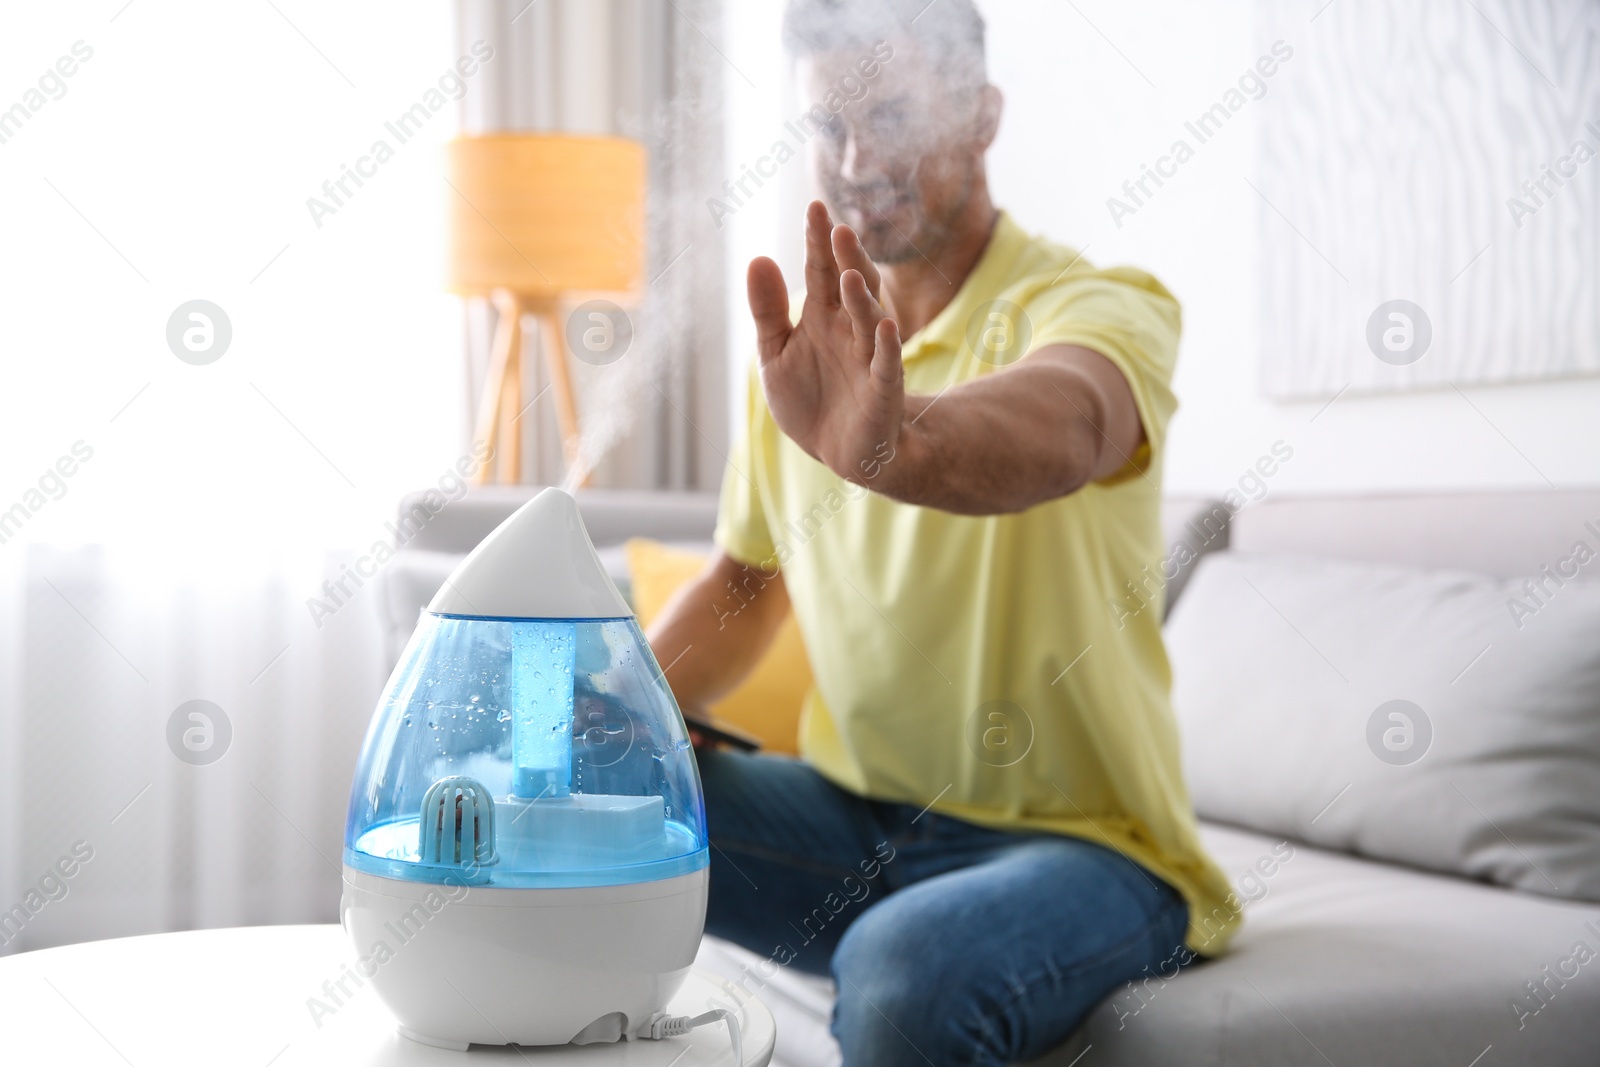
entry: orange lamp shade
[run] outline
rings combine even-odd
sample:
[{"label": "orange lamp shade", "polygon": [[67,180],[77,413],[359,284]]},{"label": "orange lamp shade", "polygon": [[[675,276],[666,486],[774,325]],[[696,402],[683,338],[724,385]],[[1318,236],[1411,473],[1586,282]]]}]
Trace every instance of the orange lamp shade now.
[{"label": "orange lamp shade", "polygon": [[450,221],[449,289],[464,295],[482,295],[501,288],[531,300],[552,300],[575,290],[630,292],[642,289],[645,240],[646,155],[642,144],[626,139],[600,136],[510,133],[459,137],[448,145]]}]

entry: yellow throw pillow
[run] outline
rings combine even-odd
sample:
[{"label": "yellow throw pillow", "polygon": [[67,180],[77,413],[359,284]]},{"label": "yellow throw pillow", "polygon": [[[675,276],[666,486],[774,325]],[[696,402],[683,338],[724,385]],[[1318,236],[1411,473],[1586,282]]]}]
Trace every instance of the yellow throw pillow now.
[{"label": "yellow throw pillow", "polygon": [[[792,615],[783,624],[771,646],[748,677],[734,691],[709,709],[713,716],[759,738],[765,751],[797,756],[799,718],[804,697],[812,685],[812,676],[800,633]],[[671,597],[703,568],[708,558],[696,552],[675,549],[649,539],[631,539],[625,546],[631,577],[633,605],[642,626],[648,626]]]}]

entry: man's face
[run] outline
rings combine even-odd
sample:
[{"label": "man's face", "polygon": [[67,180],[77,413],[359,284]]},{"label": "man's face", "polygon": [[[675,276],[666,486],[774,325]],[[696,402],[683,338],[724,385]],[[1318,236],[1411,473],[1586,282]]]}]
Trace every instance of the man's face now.
[{"label": "man's face", "polygon": [[946,244],[970,194],[986,145],[980,137],[978,93],[958,100],[919,50],[908,42],[895,41],[893,58],[881,64],[876,78],[864,79],[858,65],[871,54],[844,50],[807,57],[799,65],[802,93],[808,105],[852,95],[810,143],[811,161],[822,197],[836,220],[856,229],[869,256],[878,263],[894,263],[932,255]]}]

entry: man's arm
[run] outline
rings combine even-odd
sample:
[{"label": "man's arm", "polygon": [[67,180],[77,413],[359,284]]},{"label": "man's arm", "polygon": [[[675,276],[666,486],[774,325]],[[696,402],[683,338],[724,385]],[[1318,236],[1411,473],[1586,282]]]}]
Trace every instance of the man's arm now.
[{"label": "man's arm", "polygon": [[789,602],[781,573],[769,578],[718,550],[699,574],[675,594],[649,629],[647,639],[680,706],[692,716],[734,689],[758,663],[790,611]]},{"label": "man's arm", "polygon": [[884,465],[871,487],[894,499],[963,514],[984,515],[1019,511],[1073,492],[1092,481],[1112,475],[1128,463],[1146,438],[1127,379],[1108,358],[1090,349],[1071,345],[1055,345],[1036,350],[1010,368],[957,385],[936,396],[908,396],[893,461]]},{"label": "man's arm", "polygon": [[801,448],[842,477],[902,502],[976,515],[1020,511],[1074,491],[1123,467],[1144,442],[1145,434],[1130,386],[1120,370],[1101,353],[1075,345],[1052,345],[1037,350],[1010,367],[931,396],[908,396],[904,390],[899,327],[879,303],[881,278],[853,230],[831,225],[824,206],[813,202],[807,214],[806,297],[798,323],[790,324],[787,292],[777,265],[764,257],[752,262],[748,277],[749,301],[757,328],[762,386],[775,422]]}]

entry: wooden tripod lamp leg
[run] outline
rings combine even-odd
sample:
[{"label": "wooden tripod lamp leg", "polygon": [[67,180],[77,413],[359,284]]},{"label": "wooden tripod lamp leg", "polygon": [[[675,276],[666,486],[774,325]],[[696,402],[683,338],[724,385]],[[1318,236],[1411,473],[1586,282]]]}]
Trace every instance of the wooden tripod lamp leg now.
[{"label": "wooden tripod lamp leg", "polygon": [[524,307],[516,295],[506,294],[500,304],[501,321],[506,324],[507,348],[503,384],[499,397],[497,457],[497,480],[504,484],[516,484],[521,482],[523,450],[523,342],[521,323]]},{"label": "wooden tripod lamp leg", "polygon": [[555,306],[547,306],[539,311],[538,316],[541,328],[541,338],[556,403],[559,426],[563,442],[563,451],[568,470],[568,479],[580,486],[589,484],[588,470],[578,471],[582,462],[581,449],[581,430],[578,410],[559,313]]},{"label": "wooden tripod lamp leg", "polygon": [[[524,378],[522,316],[529,310],[517,293],[496,289],[491,298],[499,314],[474,429],[474,440],[490,444],[494,450],[479,468],[474,480],[478,485],[494,481],[509,484],[521,482],[524,414],[523,382]],[[589,484],[589,472],[581,469],[579,412],[557,306],[550,304],[536,307],[554,400],[569,479],[580,487]]]},{"label": "wooden tripod lamp leg", "polygon": [[507,314],[506,304],[515,302],[509,294],[497,291],[492,298],[498,317],[475,419],[473,445],[481,442],[491,449],[473,476],[476,484],[484,484],[494,479],[500,467],[500,415],[508,368],[520,330],[519,316]]}]

